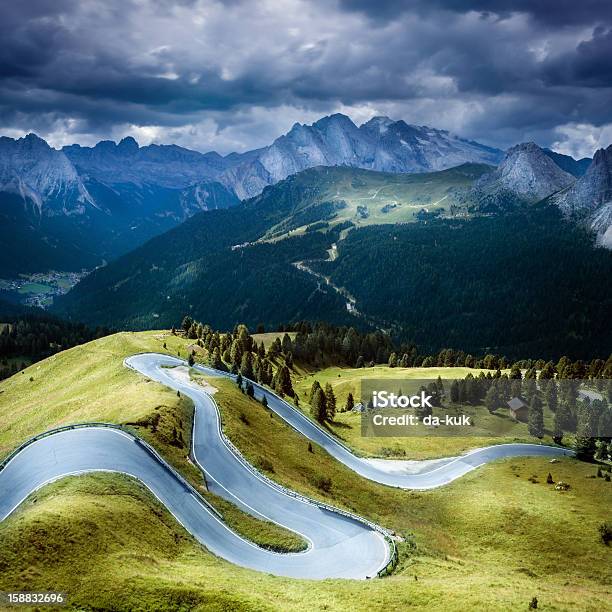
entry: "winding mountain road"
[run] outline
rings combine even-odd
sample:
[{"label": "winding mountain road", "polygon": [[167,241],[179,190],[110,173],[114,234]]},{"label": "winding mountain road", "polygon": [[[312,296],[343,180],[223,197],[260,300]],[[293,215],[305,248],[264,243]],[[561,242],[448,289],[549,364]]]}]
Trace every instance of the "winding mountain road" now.
[{"label": "winding mountain road", "polygon": [[[258,473],[232,447],[221,431],[217,407],[211,396],[199,385],[180,375],[175,366],[186,366],[184,361],[171,356],[151,353],[132,356],[125,360],[126,366],[191,398],[195,406],[192,455],[206,475],[210,490],[234,503],[252,515],[275,522],[303,536],[310,544],[303,553],[281,554],[262,549],[245,540],[226,526],[221,519],[202,502],[196,492],[161,461],[157,459],[135,438],[123,431],[95,426],[59,432],[34,441],[16,454],[0,472],[0,520],[6,518],[29,494],[48,483],[67,475],[98,471],[120,472],[133,476],[145,484],[187,530],[211,552],[237,565],[278,575],[311,579],[372,577],[388,563],[390,549],[381,529],[368,522],[323,507],[285,490]],[[365,478],[393,487],[427,489],[446,484],[479,466],[498,458],[529,455],[552,456],[572,454],[565,449],[529,444],[507,444],[480,449],[463,456],[436,462],[417,472],[392,462],[376,461],[360,458],[292,406],[268,390],[255,385],[257,399],[265,393],[270,408],[297,431],[322,447],[339,461]],[[196,369],[205,374],[231,376],[196,364]]]}]

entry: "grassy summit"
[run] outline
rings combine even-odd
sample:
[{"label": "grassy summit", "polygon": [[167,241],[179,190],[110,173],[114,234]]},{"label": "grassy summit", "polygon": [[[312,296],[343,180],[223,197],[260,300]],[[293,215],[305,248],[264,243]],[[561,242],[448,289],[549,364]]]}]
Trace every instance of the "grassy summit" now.
[{"label": "grassy summit", "polygon": [[190,400],[178,396],[175,392],[124,367],[122,359],[137,352],[158,351],[186,357],[188,341],[166,332],[144,332],[115,334],[62,352],[35,364],[0,384],[0,458],[24,441],[37,433],[62,425],[80,422],[108,422],[124,425],[151,444],[203,494],[216,506],[230,526],[249,539],[264,547],[282,551],[299,551],[306,547],[305,541],[299,536],[274,524],[256,519],[244,513],[228,502],[208,492],[200,470],[189,459],[193,406]]}]

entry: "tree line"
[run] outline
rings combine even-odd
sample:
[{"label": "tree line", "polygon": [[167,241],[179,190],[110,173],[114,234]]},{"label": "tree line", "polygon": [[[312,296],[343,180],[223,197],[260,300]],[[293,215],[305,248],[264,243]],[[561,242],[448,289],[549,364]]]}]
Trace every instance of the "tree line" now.
[{"label": "tree line", "polygon": [[[522,359],[511,364],[506,357],[492,354],[476,356],[452,349],[444,349],[434,354],[422,355],[413,344],[395,344],[390,336],[380,331],[362,333],[351,327],[338,327],[325,323],[302,322],[283,327],[267,349],[262,341],[257,343],[245,324],[237,324],[229,334],[213,330],[211,326],[185,316],[181,325],[182,333],[207,352],[207,364],[214,368],[239,375],[239,386],[251,395],[255,395],[249,380],[268,386],[281,395],[298,399],[293,389],[291,377],[295,362],[320,367],[333,364],[367,368],[379,364],[387,364],[391,367],[465,367],[489,370],[475,375],[470,373],[463,379],[454,380],[449,388],[450,402],[484,405],[492,412],[505,407],[512,397],[524,398],[529,407],[529,432],[536,437],[544,436],[543,405],[547,405],[555,415],[554,440],[561,444],[564,432],[582,433],[580,440],[586,440],[585,431],[604,439],[604,433],[612,430],[611,413],[608,407],[612,374],[612,355],[605,361],[597,357],[590,361],[572,360],[565,355],[557,361]],[[338,406],[332,386],[328,383],[324,387],[315,379],[308,395],[312,417],[320,423],[333,420],[337,410],[353,410],[356,399],[350,393],[344,406]],[[579,381],[589,379],[607,397],[589,402],[579,401]],[[445,393],[442,381],[439,377],[424,389],[433,396],[434,405],[439,405]],[[596,447],[594,438],[581,454],[594,456]],[[189,364],[195,363],[196,354],[193,350],[189,355]],[[257,334],[266,331],[260,324]],[[500,371],[509,368],[509,374]]]},{"label": "tree line", "polygon": [[17,318],[12,318],[7,322],[0,324],[0,379],[5,379],[23,369],[30,363],[38,361],[58,352],[103,336],[109,333],[107,329],[99,328],[93,330],[84,325],[72,323],[43,315],[24,314]]}]

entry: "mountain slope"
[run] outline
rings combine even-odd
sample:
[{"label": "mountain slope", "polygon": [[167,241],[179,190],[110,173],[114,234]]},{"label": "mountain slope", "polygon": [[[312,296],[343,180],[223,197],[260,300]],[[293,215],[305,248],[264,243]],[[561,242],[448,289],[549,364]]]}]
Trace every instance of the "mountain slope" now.
[{"label": "mountain slope", "polygon": [[543,149],[544,153],[554,161],[556,165],[566,172],[578,178],[584,175],[592,161],[592,158],[582,158],[577,160],[570,156],[558,153],[549,149]]},{"label": "mountain slope", "polygon": [[[590,237],[577,225],[563,220],[556,207],[541,203],[500,214],[461,220],[451,217],[398,224],[372,225],[361,219],[338,222],[347,208],[337,208],[338,201],[328,199],[334,184],[343,186],[340,192],[350,197],[355,183],[371,175],[388,176],[349,168],[315,168],[298,174],[265,189],[261,195],[231,209],[204,212],[84,279],[55,305],[57,313],[87,322],[125,328],[148,328],[175,324],[186,312],[219,328],[229,328],[239,321],[272,326],[302,319],[323,320],[363,327],[380,326],[431,351],[449,345],[479,353],[489,350],[513,356],[557,356],[563,351],[577,357],[607,352],[612,341],[607,323],[612,313],[612,287],[601,285],[601,278],[612,276],[612,253],[593,248]],[[424,186],[452,171],[420,175]],[[356,310],[347,310],[347,292],[356,298]],[[312,272],[294,265],[305,260]]]},{"label": "mountain slope", "polygon": [[218,171],[220,157],[213,154],[207,156],[175,147],[139,147],[133,139],[125,139],[119,143],[103,142],[92,148],[74,146],[58,151],[33,134],[20,139],[0,138],[0,235],[4,249],[0,256],[0,274],[7,276],[53,269],[69,271],[91,268],[137,246],[156,234],[164,232],[198,211],[235,205],[238,201],[234,194],[218,182],[201,178]]},{"label": "mountain slope", "polygon": [[598,243],[608,248],[612,248],[612,144],[606,149],[601,149],[596,152],[592,162],[584,175],[577,180],[571,187],[553,198],[554,203],[558,206],[565,215],[587,224],[597,235]]},{"label": "mountain slope", "polygon": [[[381,173],[344,167],[319,167],[306,170],[264,189],[263,193],[235,207],[198,214],[174,230],[159,237],[94,273],[57,301],[56,308],[65,315],[81,320],[101,320],[112,326],[145,328],[161,324],[170,326],[192,306],[198,316],[220,327],[229,326],[239,319],[256,326],[259,322],[281,323],[306,317],[338,321],[354,321],[346,312],[346,302],[330,287],[313,285],[313,280],[291,264],[301,260],[322,258],[344,228],[378,222],[412,221],[423,207],[443,208],[459,189],[466,188],[491,167],[469,164],[437,173],[405,175]],[[284,287],[283,299],[278,301],[278,287]],[[318,226],[331,232],[310,231]]]},{"label": "mountain slope", "polygon": [[425,224],[407,224],[399,226],[372,226],[352,231],[338,246],[337,257],[332,261],[313,263],[314,269],[352,293],[360,310],[388,323],[420,347],[435,348],[446,346],[459,347],[470,352],[490,352],[512,356],[522,355],[556,357],[565,353],[583,358],[593,354],[607,354],[612,346],[612,285],[602,280],[612,278],[612,252],[593,247],[593,239],[579,226],[564,219],[556,207],[542,203],[500,214],[464,220],[433,220]]},{"label": "mountain slope", "polygon": [[290,131],[250,158],[223,173],[219,179],[228,186],[242,199],[256,195],[267,185],[273,184],[299,171],[316,166],[344,166],[396,173],[409,173],[441,170],[469,162],[495,165],[503,157],[501,151],[460,138],[445,131],[422,126],[409,125],[402,121],[394,121],[386,117],[376,117],[358,127],[346,115],[336,114],[321,119],[311,125],[295,124]]}]

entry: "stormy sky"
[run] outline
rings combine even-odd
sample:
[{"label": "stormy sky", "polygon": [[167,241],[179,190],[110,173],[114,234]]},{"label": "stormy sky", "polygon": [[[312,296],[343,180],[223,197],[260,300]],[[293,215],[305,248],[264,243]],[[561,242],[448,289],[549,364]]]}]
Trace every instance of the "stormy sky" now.
[{"label": "stormy sky", "polygon": [[591,155],[596,148],[612,143],[612,1],[603,0],[29,0],[0,3],[0,135],[19,136],[34,130],[55,146],[71,143],[92,144],[101,139],[134,135],[141,144],[174,142],[197,150],[242,151],[268,144],[297,121],[309,123],[326,114],[343,111],[359,123],[381,114],[413,123],[448,129],[462,136],[503,148],[528,139],[575,156]]}]

